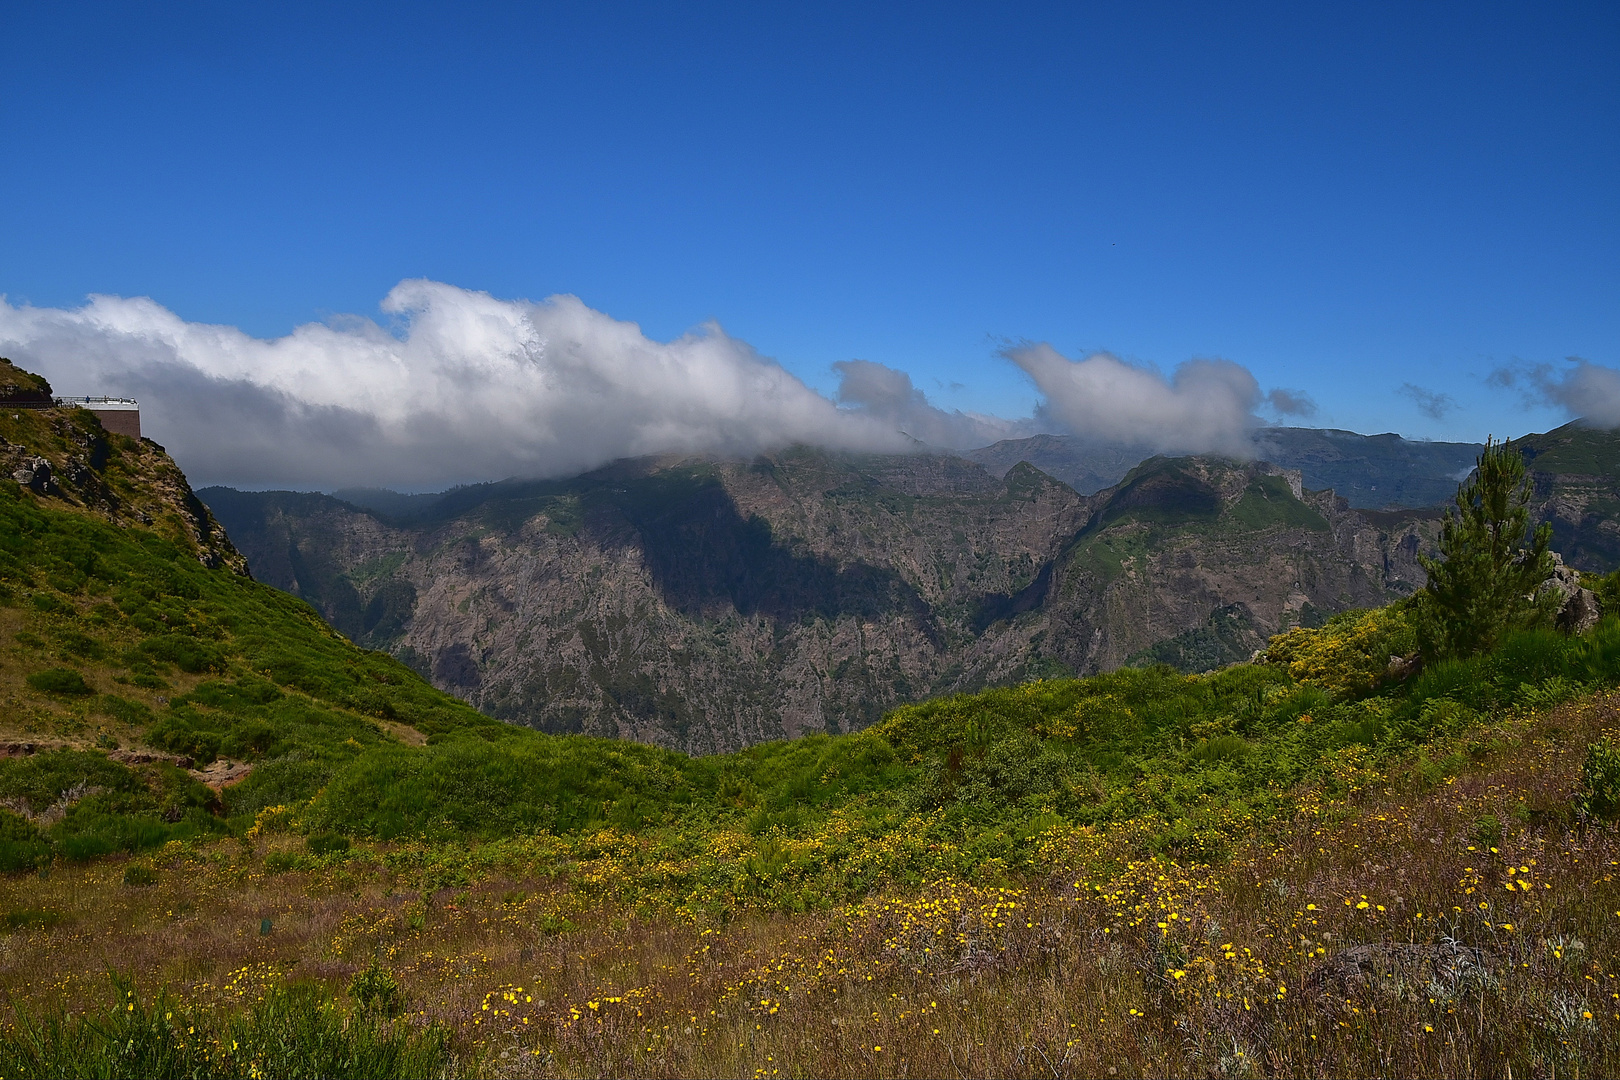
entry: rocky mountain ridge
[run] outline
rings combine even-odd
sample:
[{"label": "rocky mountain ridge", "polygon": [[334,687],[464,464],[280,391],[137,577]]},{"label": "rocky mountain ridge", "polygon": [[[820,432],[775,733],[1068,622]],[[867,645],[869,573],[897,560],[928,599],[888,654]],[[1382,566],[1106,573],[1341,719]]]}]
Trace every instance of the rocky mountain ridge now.
[{"label": "rocky mountain ridge", "polygon": [[1043,675],[1096,672],[1136,659],[1161,659],[1195,670],[1245,657],[1272,632],[1349,607],[1383,603],[1418,588],[1424,578],[1414,558],[1436,526],[1432,516],[1394,514],[1373,522],[1330,493],[1307,491],[1298,473],[1257,462],[1156,458],[1133,469],[1121,483],[1087,498],[1026,462],[1000,476],[952,454],[852,456],[798,448],[743,461],[667,459],[621,462],[570,481],[497,483],[459,489],[397,518],[325,495],[204,491],[260,579],[303,596],[355,641],[389,650],[490,715],[550,730],[626,737],[701,753],[811,732],[857,730],[899,702]]},{"label": "rocky mountain ridge", "polygon": [[[1254,458],[1301,472],[1304,485],[1312,489],[1332,489],[1355,509],[1419,508],[1448,501],[1483,447],[1478,444],[1409,440],[1390,433],[1369,436],[1343,430],[1289,427],[1263,427],[1253,433]],[[1024,439],[1008,440],[964,453],[999,476],[1018,461],[1026,461],[1086,495],[1117,484],[1148,455],[1115,446],[1095,444],[1074,436],[1044,434]]]}]

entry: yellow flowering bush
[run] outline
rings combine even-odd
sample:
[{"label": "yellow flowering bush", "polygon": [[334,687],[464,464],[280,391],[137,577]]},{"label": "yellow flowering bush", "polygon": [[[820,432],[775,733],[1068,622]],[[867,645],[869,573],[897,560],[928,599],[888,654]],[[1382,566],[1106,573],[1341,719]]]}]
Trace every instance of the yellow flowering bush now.
[{"label": "yellow flowering bush", "polygon": [[1416,650],[1416,633],[1407,614],[1400,604],[1377,609],[1347,612],[1333,618],[1319,628],[1300,627],[1270,638],[1265,655],[1266,662],[1284,667],[1295,680],[1344,696],[1371,691],[1386,677],[1393,657],[1405,657]]}]

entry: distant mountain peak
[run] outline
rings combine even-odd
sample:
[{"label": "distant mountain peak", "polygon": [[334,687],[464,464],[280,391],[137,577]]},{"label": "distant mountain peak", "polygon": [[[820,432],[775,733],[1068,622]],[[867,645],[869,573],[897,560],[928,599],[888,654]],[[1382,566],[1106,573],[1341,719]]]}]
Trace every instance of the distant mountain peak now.
[{"label": "distant mountain peak", "polygon": [[[1458,472],[1472,467],[1481,445],[1408,440],[1392,432],[1370,436],[1337,429],[1265,427],[1253,432],[1254,457],[1301,473],[1303,486],[1316,490],[1331,488],[1354,508],[1373,509],[1419,507],[1445,502],[1454,494]],[[1077,436],[1045,435],[1001,442],[963,454],[999,476],[1023,459],[1089,496],[1122,481],[1128,472],[1150,456],[1143,451],[1097,445]]]}]

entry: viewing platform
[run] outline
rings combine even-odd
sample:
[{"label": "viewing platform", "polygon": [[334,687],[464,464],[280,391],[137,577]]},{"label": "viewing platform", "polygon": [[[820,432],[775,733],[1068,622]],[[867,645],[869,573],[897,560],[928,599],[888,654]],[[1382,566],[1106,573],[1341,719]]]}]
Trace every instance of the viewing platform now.
[{"label": "viewing platform", "polygon": [[108,431],[128,436],[137,439],[141,438],[139,405],[137,400],[123,397],[67,395],[53,397],[54,404],[59,407],[80,407],[91,411]]}]

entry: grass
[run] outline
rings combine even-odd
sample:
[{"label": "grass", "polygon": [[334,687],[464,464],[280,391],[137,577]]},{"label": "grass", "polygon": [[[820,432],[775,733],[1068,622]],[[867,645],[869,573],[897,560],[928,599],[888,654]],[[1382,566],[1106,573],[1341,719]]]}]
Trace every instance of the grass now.
[{"label": "grass", "polygon": [[[1395,761],[1347,754],[1330,781],[1294,792],[1290,814],[1260,836],[1233,819],[1229,858],[1206,863],[1155,850],[1150,818],[1092,827],[1053,822],[1038,833],[1039,870],[997,884],[944,872],[804,914],[746,905],[721,918],[686,917],[649,898],[601,889],[623,865],[624,836],[557,862],[540,839],[502,845],[366,844],[320,857],[269,828],[251,840],[174,843],[150,859],[155,885],[127,887],[113,859],[0,882],[0,906],[52,913],[18,920],[0,970],[21,1011],[0,1041],[9,1068],[53,1003],[72,1002],[105,1048],[128,1041],[111,1023],[106,966],[134,976],[114,1000],[151,1021],[159,1011],[207,1017],[211,1034],[266,1025],[259,1001],[294,992],[328,1033],[373,1027],[419,1047],[411,1068],[374,1066],[375,1074],[554,1075],[1016,1075],[1478,1074],[1613,1075],[1620,1016],[1612,959],[1620,920],[1620,834],[1578,822],[1568,810],[1589,745],[1620,728],[1620,697],[1604,694],[1533,712],[1512,709]],[[360,994],[381,984],[401,1015],[393,1022],[363,1008]],[[317,1023],[303,1020],[311,1034],[290,1041],[313,1053]],[[103,1061],[62,1051],[51,1062]],[[130,989],[167,986],[166,1001]]]},{"label": "grass", "polygon": [[[493,722],[433,689],[391,657],[361,650],[327,628],[304,603],[202,563],[170,540],[51,509],[33,495],[0,490],[0,522],[14,568],[3,579],[11,650],[0,654],[0,686],[10,685],[18,739],[56,733],[64,748],[0,762],[0,799],[8,799],[0,860],[22,869],[50,856],[81,860],[208,835],[245,835],[266,813],[300,832],[375,841],[473,842],[546,835],[566,860],[614,835],[637,838],[611,887],[696,914],[752,906],[814,910],[941,872],[990,879],[1033,872],[1042,823],[1097,826],[1153,816],[1156,849],[1183,858],[1223,858],[1229,818],[1266,822],[1287,811],[1287,791],[1327,778],[1346,750],[1392,756],[1506,706],[1559,700],[1620,675],[1620,623],[1610,622],[1585,639],[1523,634],[1496,656],[1433,668],[1407,687],[1383,687],[1380,662],[1411,636],[1400,609],[1344,617],[1280,640],[1278,663],[1236,666],[1193,678],[1162,667],[1026,684],[900,708],[866,732],[763,745],[741,753],[700,759],[625,742],[545,735]],[[221,758],[252,770],[229,787],[204,787],[201,767]],[[722,838],[737,835],[753,850],[739,886]],[[160,760],[112,760],[109,745]]]},{"label": "grass", "polygon": [[[420,748],[380,737],[341,755],[314,791],[277,778],[284,758],[263,757],[254,817],[215,810],[224,825],[75,863],[59,835],[48,870],[0,878],[0,925],[20,947],[0,951],[0,976],[17,1009],[0,1039],[0,1064],[22,1074],[324,1071],[403,1075],[947,1075],[1123,1075],[1611,1073],[1619,1009],[1610,966],[1620,908],[1618,837],[1575,811],[1584,777],[1607,776],[1608,758],[1587,749],[1620,735],[1615,695],[1620,621],[1581,639],[1525,633],[1495,655],[1435,666],[1403,686],[1384,685],[1369,658],[1398,650],[1409,631],[1398,608],[1340,618],[1274,642],[1274,661],[1190,677],[1160,668],[1029,684],[902,708],[858,736],[817,736],[702,760],[617,742],[444,727]],[[275,739],[316,752],[345,731],[308,720],[312,709],[359,715],[274,677],[227,671],[200,676],[166,712],[260,723]],[[76,778],[109,798],[161,796],[94,751],[60,751],[2,763],[6,799],[31,812]],[[126,977],[124,1011],[146,1017],[139,1039],[109,1020],[107,969]],[[183,804],[190,776],[171,766],[170,810]]]},{"label": "grass", "polygon": [[[524,732],[489,720],[431,687],[392,657],[359,649],[325,626],[307,604],[199,559],[197,550],[152,528],[126,528],[0,482],[0,739],[41,747],[42,754],[0,761],[0,798],[11,802],[0,814],[0,865],[31,865],[41,843],[67,858],[87,858],[113,851],[137,851],[203,832],[243,831],[263,806],[307,799],[367,748],[435,740],[523,738]],[[243,782],[212,792],[185,772],[223,757],[253,767]],[[123,762],[107,754],[127,748]]]},{"label": "grass", "polygon": [[443,1075],[449,1065],[442,1038],[434,1029],[420,1032],[341,1011],[313,984],[276,985],[262,989],[245,1008],[232,1012],[184,1007],[162,996],[144,999],[127,979],[113,976],[105,1009],[70,1017],[59,1011],[40,1016],[20,1015],[0,1043],[0,1074],[11,1076],[83,1076],[139,1078],[181,1076],[239,1077],[294,1076],[365,1078],[396,1075],[420,1077]]}]

